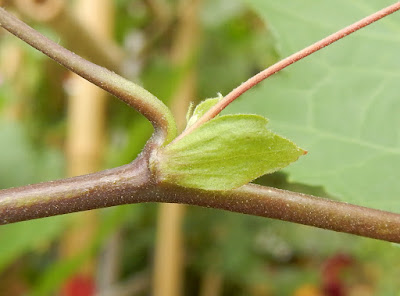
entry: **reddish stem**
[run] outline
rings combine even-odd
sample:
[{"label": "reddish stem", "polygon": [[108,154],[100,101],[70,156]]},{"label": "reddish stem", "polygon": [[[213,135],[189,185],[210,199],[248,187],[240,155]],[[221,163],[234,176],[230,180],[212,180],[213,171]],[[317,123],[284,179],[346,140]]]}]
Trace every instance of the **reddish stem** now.
[{"label": "reddish stem", "polygon": [[294,63],[335,42],[350,34],[363,28],[378,20],[399,10],[400,8],[400,1],[379,11],[359,21],[340,30],[317,42],[295,53],[264,70],[249,79],[233,90],[220,101],[191,126],[188,128],[173,141],[175,142],[194,131],[197,128],[217,115],[231,103],[241,95],[265,79]]}]

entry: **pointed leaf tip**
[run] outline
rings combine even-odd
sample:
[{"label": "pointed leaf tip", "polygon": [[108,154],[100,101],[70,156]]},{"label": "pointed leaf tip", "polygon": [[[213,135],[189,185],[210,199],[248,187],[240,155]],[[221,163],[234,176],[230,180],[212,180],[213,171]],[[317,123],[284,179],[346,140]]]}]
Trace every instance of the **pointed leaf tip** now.
[{"label": "pointed leaf tip", "polygon": [[208,190],[229,190],[243,185],[262,175],[276,171],[295,161],[306,152],[290,141],[266,129],[267,119],[257,115],[225,115],[213,119],[204,124],[180,140],[170,144],[158,151],[157,155],[151,159],[151,167],[156,170],[161,181],[191,188],[196,188]]},{"label": "pointed leaf tip", "polygon": [[187,128],[191,126],[210,109],[220,101],[223,97],[220,93],[218,93],[218,97],[214,98],[209,98],[201,102],[193,109],[193,105],[191,105],[186,116],[187,118]]}]

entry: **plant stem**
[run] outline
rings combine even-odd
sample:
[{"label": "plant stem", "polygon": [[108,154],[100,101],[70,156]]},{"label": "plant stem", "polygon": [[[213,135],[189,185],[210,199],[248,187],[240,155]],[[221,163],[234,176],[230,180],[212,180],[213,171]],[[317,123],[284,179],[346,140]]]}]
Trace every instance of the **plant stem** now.
[{"label": "plant stem", "polygon": [[173,141],[177,141],[192,132],[197,128],[217,115],[231,103],[241,95],[265,79],[294,63],[339,40],[348,35],[365,27],[378,20],[399,10],[400,8],[400,1],[394,4],[374,13],[371,15],[362,19],[361,20],[338,31],[309,46],[295,53],[264,70],[249,79],[233,90],[214,106],[191,126],[188,128]]},{"label": "plant stem", "polygon": [[162,189],[163,194],[168,202],[186,202],[192,204],[207,207],[222,209],[230,211],[293,222],[316,227],[326,229],[394,242],[400,243],[400,215],[393,213],[367,208],[346,203],[284,190],[252,184],[241,187],[235,190],[225,191],[199,191],[195,192],[186,188],[178,188]]},{"label": "plant stem", "polygon": [[0,224],[4,224],[57,215],[124,204],[150,202],[180,203],[227,210],[234,212],[283,220],[341,232],[393,242],[400,243],[400,215],[393,213],[372,209],[289,191],[255,185],[246,185],[234,190],[224,191],[209,191],[186,188],[170,185],[164,185],[156,184],[152,179],[147,164],[147,160],[142,155],[132,163],[124,166],[88,175],[16,188],[0,190]]},{"label": "plant stem", "polygon": [[45,54],[65,67],[110,93],[134,108],[142,114],[153,124],[155,131],[151,143],[155,143],[158,146],[168,143],[176,136],[176,125],[172,115],[168,108],[158,99],[146,90],[130,81],[104,68],[94,64],[80,57],[57,44],[47,38],[7,12],[0,6],[0,25],[11,33]]},{"label": "plant stem", "polygon": [[147,189],[149,186],[150,174],[147,167],[147,161],[143,160],[143,156],[139,156],[135,161],[127,165],[91,174],[54,181],[47,182],[15,188],[0,190],[0,224],[5,224],[44,217],[76,212],[128,203],[146,202],[149,198],[145,192],[152,193]]}]

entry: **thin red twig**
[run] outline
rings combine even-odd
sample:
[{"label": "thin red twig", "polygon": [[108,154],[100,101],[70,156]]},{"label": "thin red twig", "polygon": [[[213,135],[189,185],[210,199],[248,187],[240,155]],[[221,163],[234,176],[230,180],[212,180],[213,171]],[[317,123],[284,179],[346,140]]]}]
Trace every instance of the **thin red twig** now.
[{"label": "thin red twig", "polygon": [[195,123],[187,129],[173,141],[177,141],[187,135],[200,126],[217,115],[232,102],[245,92],[270,76],[278,72],[292,64],[337,41],[348,35],[365,27],[378,20],[399,10],[400,8],[400,1],[396,3],[370,15],[357,22],[342,29],[307,47],[280,61],[252,77],[233,90],[205,114]]}]

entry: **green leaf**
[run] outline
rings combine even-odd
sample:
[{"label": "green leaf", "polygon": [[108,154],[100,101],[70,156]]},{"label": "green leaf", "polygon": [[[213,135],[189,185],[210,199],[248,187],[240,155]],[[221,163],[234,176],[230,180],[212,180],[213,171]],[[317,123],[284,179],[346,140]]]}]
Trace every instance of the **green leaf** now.
[{"label": "green leaf", "polygon": [[[400,212],[400,133],[400,102],[399,89],[400,67],[400,13],[395,13],[364,29],[355,33],[275,75],[247,94],[230,108],[229,112],[243,112],[258,113],[271,118],[271,128],[275,131],[286,135],[310,151],[309,155],[287,169],[290,181],[319,186],[324,186],[327,192],[345,201],[391,211]],[[393,2],[385,0],[333,1],[315,1],[309,0],[299,1],[247,0],[268,23],[268,27],[275,32],[281,55],[284,57],[328,35]]]},{"label": "green leaf", "polygon": [[50,245],[54,240],[62,234],[70,220],[70,216],[66,215],[41,219],[0,226],[0,272],[4,271],[12,262],[21,256],[31,251],[39,249],[44,246]]},{"label": "green leaf", "polygon": [[264,174],[271,173],[285,166],[298,159],[305,152],[292,142],[273,133],[266,128],[267,119],[257,115],[226,115],[210,120],[180,140],[164,147],[151,160],[152,168],[156,170],[161,182],[173,183],[181,186],[209,190],[229,190],[243,185]]},{"label": "green leaf", "polygon": [[218,97],[214,98],[209,98],[199,103],[196,107],[192,113],[191,107],[189,108],[187,116],[187,127],[191,126],[210,109],[220,101],[223,97],[221,94],[218,94]]},{"label": "green leaf", "polygon": [[5,143],[0,146],[0,189],[16,186],[20,186],[36,182],[40,182],[54,178],[59,178],[63,176],[63,159],[61,151],[50,148],[42,148],[41,152],[36,149],[29,140],[28,136],[20,122],[10,121],[0,118],[0,143]]}]

